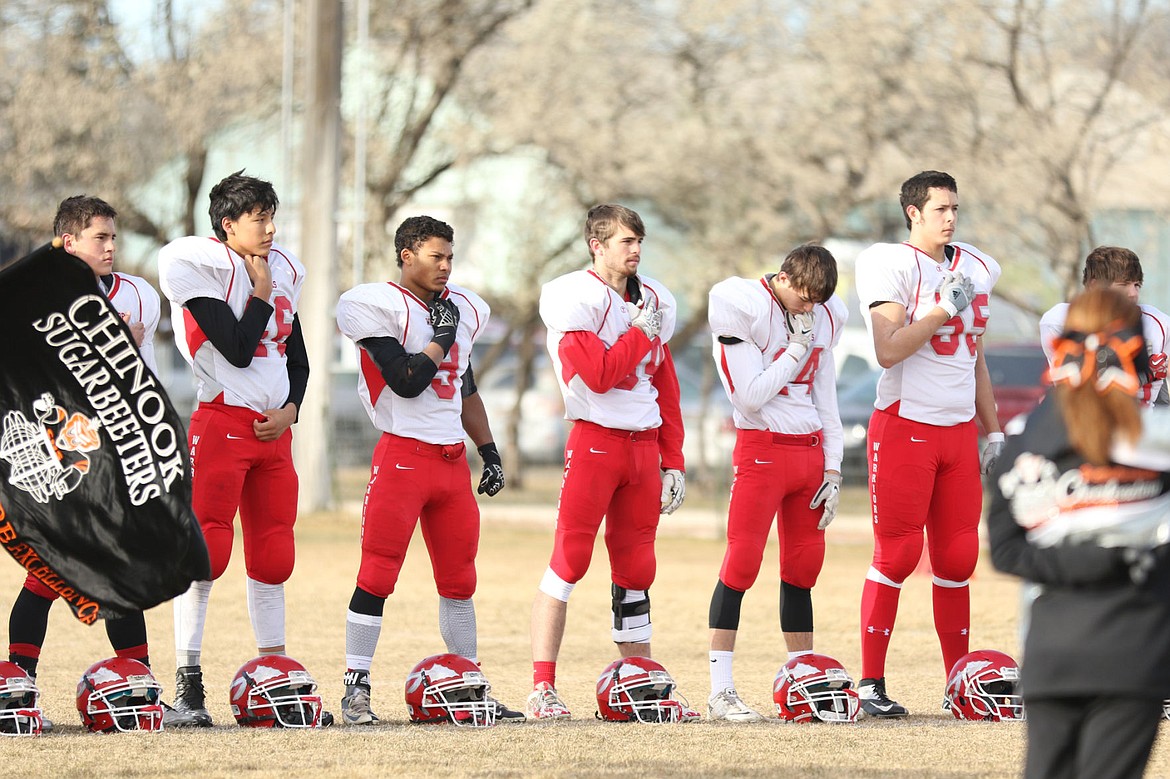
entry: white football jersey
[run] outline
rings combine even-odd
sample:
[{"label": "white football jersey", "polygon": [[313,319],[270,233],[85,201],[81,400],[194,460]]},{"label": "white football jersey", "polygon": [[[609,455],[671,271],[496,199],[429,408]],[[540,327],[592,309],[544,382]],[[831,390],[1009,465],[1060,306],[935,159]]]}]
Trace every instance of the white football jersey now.
[{"label": "white football jersey", "polygon": [[871,303],[897,302],[905,307],[907,325],[928,315],[940,302],[937,292],[946,271],[959,271],[974,283],[976,296],[971,305],[946,322],[919,350],[896,365],[884,370],[879,380],[875,407],[882,410],[900,401],[899,416],[931,425],[949,426],[969,421],[975,416],[975,375],[977,340],[985,331],[990,314],[989,297],[1001,271],[997,261],[964,242],[950,244],[953,254],[947,263],[938,263],[930,256],[907,243],[896,244],[876,243],[862,252],[856,260],[856,285],[862,316],[872,337]]},{"label": "white football jersey", "polygon": [[160,297],[153,287],[143,278],[115,271],[111,276],[108,297],[115,309],[131,323],[141,323],[144,327],[144,340],[139,348],[145,363],[154,373],[158,372],[153,343],[161,312],[161,304]]},{"label": "white football jersey", "polygon": [[651,382],[653,375],[665,358],[664,346],[673,334],[678,319],[675,299],[663,284],[644,276],[638,275],[644,298],[655,302],[662,313],[662,328],[647,355],[624,381],[608,392],[596,393],[588,388],[580,376],[563,363],[558,347],[565,333],[579,331],[594,332],[608,349],[631,327],[631,319],[623,297],[609,287],[593,270],[580,270],[561,276],[543,285],[539,305],[540,315],[548,330],[547,346],[565,402],[566,419],[587,421],[613,429],[638,431],[660,427],[662,420],[657,402],[658,392]]},{"label": "white football jersey", "polygon": [[224,300],[239,319],[252,296],[252,285],[243,259],[226,245],[213,238],[184,237],[167,244],[159,252],[160,286],[172,305],[172,320],[176,345],[187,362],[192,365],[197,381],[197,397],[200,402],[220,401],[226,404],[250,408],[258,412],[281,407],[287,402],[290,388],[284,344],[291,332],[305,277],[305,269],[296,257],[276,244],[272,245],[268,259],[273,281],[273,296],[268,300],[275,309],[249,366],[243,369],[231,365],[210,342],[185,307],[188,301],[203,297]]},{"label": "white football jersey", "polygon": [[[1140,304],[1142,315],[1142,327],[1148,354],[1165,354],[1167,350],[1167,339],[1170,332],[1170,317],[1153,306]],[[1068,303],[1059,303],[1044,314],[1041,319],[1039,325],[1041,343],[1050,367],[1054,356],[1054,341],[1063,331],[1069,305]],[[1144,404],[1153,405],[1159,396],[1164,380],[1160,379],[1141,387],[1140,398]]]},{"label": "white football jersey", "polygon": [[[769,288],[767,279],[752,280],[734,277],[715,284],[709,295],[708,319],[712,332],[713,354],[724,389],[732,403],[735,426],[740,429],[764,430],[788,434],[805,434],[822,430],[826,469],[839,470],[843,451],[843,436],[836,396],[836,377],[832,349],[837,345],[848,316],[844,302],[836,294],[813,309],[815,323],[812,346],[798,362],[788,358],[774,366],[788,347],[789,339],[783,310]],[[723,344],[719,336],[741,339],[742,344]]]},{"label": "white football jersey", "polygon": [[[397,395],[387,385],[376,362],[359,346],[359,394],[373,425],[384,432],[433,444],[455,444],[466,438],[461,420],[462,402],[462,376],[468,369],[473,344],[482,333],[490,315],[488,304],[473,292],[449,283],[443,296],[458,304],[460,319],[455,341],[428,387],[418,397],[408,398]],[[343,294],[337,304],[337,320],[341,332],[355,342],[372,337],[393,337],[411,354],[421,352],[434,338],[427,305],[410,291],[394,282],[361,284]]]}]

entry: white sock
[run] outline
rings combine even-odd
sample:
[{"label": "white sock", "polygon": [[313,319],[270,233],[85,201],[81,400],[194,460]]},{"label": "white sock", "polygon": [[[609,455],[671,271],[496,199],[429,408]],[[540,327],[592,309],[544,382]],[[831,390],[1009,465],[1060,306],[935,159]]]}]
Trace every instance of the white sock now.
[{"label": "white sock", "polygon": [[812,654],[814,653],[812,649],[807,649],[805,650],[799,650],[789,651],[787,655],[787,659],[791,660],[797,657],[808,654]]},{"label": "white sock", "polygon": [[193,581],[187,591],[173,600],[176,663],[178,667],[189,666],[199,666],[201,662],[201,648],[210,592],[212,585],[211,580]]},{"label": "white sock", "polygon": [[719,651],[711,650],[709,654],[710,661],[711,695],[713,696],[728,688],[734,688],[733,673],[733,651]]},{"label": "white sock", "polygon": [[257,646],[262,649],[273,647],[283,647],[285,643],[285,604],[283,584],[266,584],[248,577],[246,581],[247,603]]},{"label": "white sock", "polygon": [[440,596],[439,605],[439,625],[441,635],[446,645],[448,652],[462,656],[477,663],[477,626],[474,605],[471,599],[461,600],[451,599]]},{"label": "white sock", "polygon": [[369,671],[379,638],[383,617],[358,613],[347,609],[346,620],[346,668],[354,670]]}]

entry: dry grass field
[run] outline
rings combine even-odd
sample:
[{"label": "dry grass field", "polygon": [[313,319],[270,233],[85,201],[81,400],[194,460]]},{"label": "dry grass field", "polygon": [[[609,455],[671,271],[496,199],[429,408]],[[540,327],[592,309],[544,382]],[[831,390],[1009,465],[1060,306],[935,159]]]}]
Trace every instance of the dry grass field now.
[{"label": "dry grass field", "polygon": [[[46,714],[58,724],[55,733],[36,739],[1,739],[0,751],[22,776],[283,776],[620,776],[1005,777],[1019,775],[1025,726],[958,722],[941,710],[943,670],[931,620],[929,578],[917,575],[906,585],[888,667],[888,688],[912,713],[901,722],[865,720],[853,726],[707,723],[665,726],[600,723],[593,719],[595,677],[615,655],[609,639],[609,590],[603,546],[598,545],[593,569],[574,593],[557,681],[575,716],[570,723],[501,726],[481,731],[444,726],[410,726],[403,701],[403,679],[416,661],[444,649],[437,630],[437,602],[421,537],[417,533],[397,592],[390,600],[373,672],[375,709],[384,723],[376,728],[334,728],[315,732],[250,730],[237,727],[228,709],[227,688],[237,667],[256,653],[244,603],[241,552],[213,590],[203,659],[215,729],[145,735],[96,736],[82,731],[72,697],[78,677],[91,662],[111,654],[102,627],[88,628],[74,621],[62,605],[54,608],[39,678]],[[485,502],[477,600],[481,660],[498,698],[521,708],[531,680],[527,625],[532,596],[551,549],[552,505]],[[696,501],[663,523],[658,580],[652,591],[656,657],[673,673],[682,691],[703,713],[708,692],[706,609],[722,556],[714,502]],[[358,560],[356,510],[304,517],[298,523],[298,566],[287,587],[289,652],[315,674],[328,707],[337,711],[344,667],[344,617]],[[815,594],[818,650],[837,657],[856,676],[859,670],[858,600],[870,553],[867,519],[854,510],[832,525],[826,565]],[[758,583],[745,599],[736,664],[736,681],[746,702],[771,713],[771,681],[785,655],[778,627],[774,541]],[[973,645],[1016,652],[1017,584],[981,561],[973,585]],[[173,636],[169,603],[148,613],[153,664],[168,698],[173,689]],[[22,579],[18,565],[0,564],[0,605],[6,613]],[[1170,741],[1163,732],[1148,776],[1170,777]]]}]

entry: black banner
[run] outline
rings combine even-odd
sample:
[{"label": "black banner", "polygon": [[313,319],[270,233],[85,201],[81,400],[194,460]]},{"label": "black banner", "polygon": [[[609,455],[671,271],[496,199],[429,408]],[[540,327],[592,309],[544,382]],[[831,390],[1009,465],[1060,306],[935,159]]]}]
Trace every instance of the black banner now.
[{"label": "black banner", "polygon": [[211,577],[207,549],[190,504],[191,481],[185,429],[158,379],[145,365],[124,322],[99,289],[90,267],[61,249],[46,245],[0,272],[0,543],[21,565],[67,602],[78,619],[87,624],[157,605],[184,592],[192,581]]}]

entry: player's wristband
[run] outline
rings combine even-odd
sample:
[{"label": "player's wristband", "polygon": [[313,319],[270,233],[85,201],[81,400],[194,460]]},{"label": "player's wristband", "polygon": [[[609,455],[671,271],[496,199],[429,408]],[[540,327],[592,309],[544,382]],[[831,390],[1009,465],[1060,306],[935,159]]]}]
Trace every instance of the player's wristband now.
[{"label": "player's wristband", "polygon": [[938,306],[948,313],[948,319],[955,317],[958,313],[958,309],[951,301],[940,301]]},{"label": "player's wristband", "polygon": [[502,460],[494,442],[490,442],[476,448],[478,452],[485,464],[502,464]]},{"label": "player's wristband", "polygon": [[1005,434],[1002,432],[991,432],[993,433],[988,433],[986,439],[988,443],[1003,443],[1005,440]]}]

